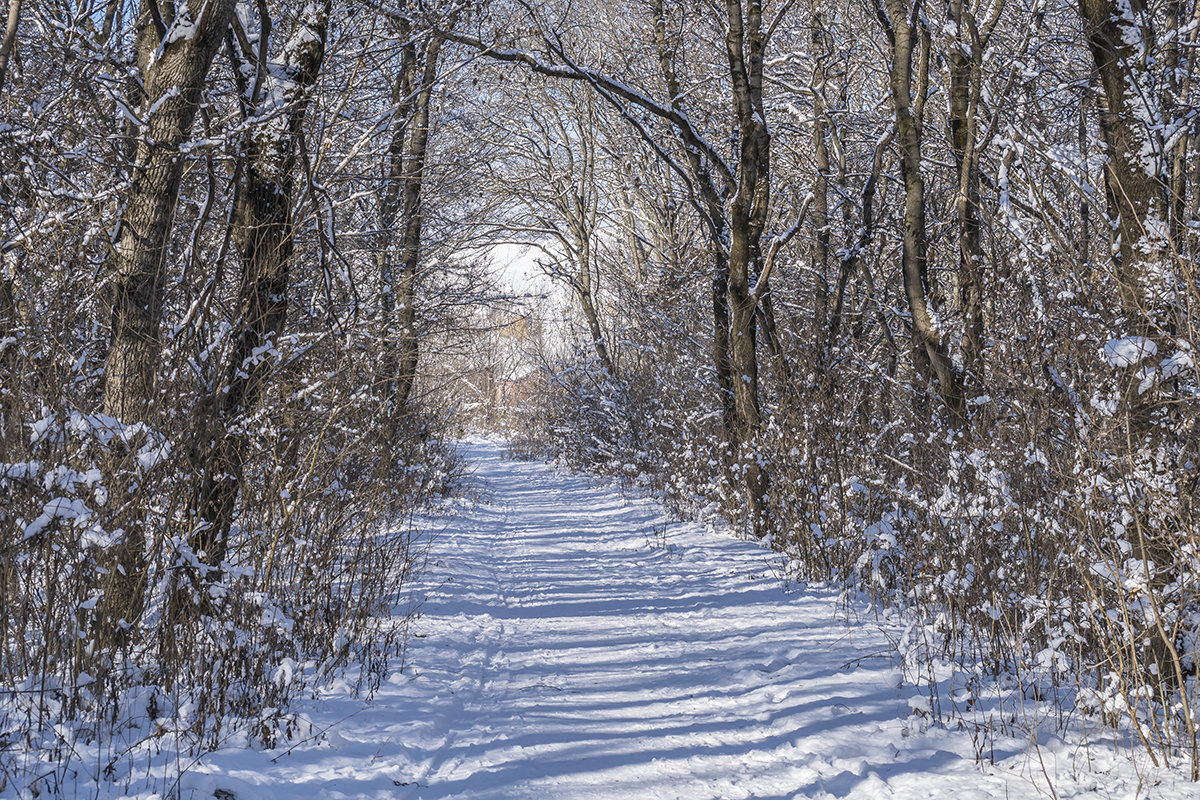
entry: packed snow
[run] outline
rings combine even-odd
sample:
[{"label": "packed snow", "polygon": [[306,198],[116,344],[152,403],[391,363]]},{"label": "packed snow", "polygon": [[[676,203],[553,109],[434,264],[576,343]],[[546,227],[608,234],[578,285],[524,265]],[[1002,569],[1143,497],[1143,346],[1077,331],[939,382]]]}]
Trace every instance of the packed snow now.
[{"label": "packed snow", "polygon": [[[500,444],[479,440],[466,444],[476,504],[445,520],[433,539],[429,566],[412,600],[420,606],[408,652],[369,703],[339,682],[303,710],[309,726],[295,742],[271,752],[231,746],[191,761],[163,754],[149,767],[118,779],[120,790],[107,796],[207,798],[473,798],[639,798],[954,798],[958,799],[1023,798],[1056,797],[1192,797],[1193,786],[1172,773],[1135,770],[1128,754],[1100,741],[1089,749],[1043,734],[1037,742],[985,737],[965,724],[938,725],[928,717],[928,690],[912,685],[893,662],[895,629],[829,588],[784,586],[770,551],[719,530],[671,521],[657,504],[543,464],[508,460]],[[80,764],[80,797],[98,793]],[[290,681],[294,663],[278,669],[275,680]]]}]

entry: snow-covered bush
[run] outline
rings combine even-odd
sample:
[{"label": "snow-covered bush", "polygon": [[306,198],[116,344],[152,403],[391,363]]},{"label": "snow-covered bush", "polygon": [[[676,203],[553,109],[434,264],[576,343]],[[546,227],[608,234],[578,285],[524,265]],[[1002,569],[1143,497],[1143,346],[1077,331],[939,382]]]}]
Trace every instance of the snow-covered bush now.
[{"label": "snow-covered bush", "polygon": [[[405,641],[407,620],[391,610],[407,606],[408,579],[421,563],[421,542],[410,522],[412,514],[453,486],[457,468],[452,452],[429,434],[431,421],[418,417],[388,431],[371,424],[376,401],[346,395],[335,387],[309,384],[283,415],[248,420],[254,445],[225,560],[197,587],[185,577],[203,561],[192,545],[194,483],[190,477],[186,428],[171,436],[140,423],[127,426],[105,415],[43,408],[18,441],[6,440],[6,461],[0,465],[0,620],[5,634],[0,646],[0,758],[6,782],[50,793],[68,770],[105,781],[163,760],[238,740],[271,745],[295,735],[311,735],[289,710],[290,701],[346,674],[367,695],[378,687]],[[142,581],[124,580],[135,569]]]}]

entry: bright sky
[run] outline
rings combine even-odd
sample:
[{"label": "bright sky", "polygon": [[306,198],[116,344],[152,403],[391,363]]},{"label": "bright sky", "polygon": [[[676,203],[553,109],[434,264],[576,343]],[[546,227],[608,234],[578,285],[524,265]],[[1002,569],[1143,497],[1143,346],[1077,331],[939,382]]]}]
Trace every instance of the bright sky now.
[{"label": "bright sky", "polygon": [[555,294],[560,290],[553,281],[547,278],[535,262],[535,258],[539,255],[540,251],[525,245],[506,243],[492,246],[491,253],[493,269],[500,277],[502,285],[519,293],[532,293]]}]

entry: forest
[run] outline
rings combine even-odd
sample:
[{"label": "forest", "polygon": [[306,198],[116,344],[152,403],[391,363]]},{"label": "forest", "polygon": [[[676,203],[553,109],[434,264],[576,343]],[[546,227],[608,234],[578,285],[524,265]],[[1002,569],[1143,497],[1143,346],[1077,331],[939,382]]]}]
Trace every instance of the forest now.
[{"label": "forest", "polygon": [[411,619],[387,614],[425,567],[424,515],[463,503],[463,433],[498,435],[517,456],[556,462],[657,498],[680,518],[715,521],[779,554],[788,581],[826,583],[908,620],[893,657],[931,686],[957,675],[952,695],[930,691],[929,716],[953,725],[990,692],[1034,699],[1127,736],[1136,752],[1200,778],[1200,383],[1194,357],[1200,338],[1200,2],[1169,0],[7,0],[0,75],[0,789],[52,797],[77,740],[110,742],[108,769],[168,729],[196,753],[238,736],[261,747],[283,746],[299,734],[292,702],[337,679],[370,697],[405,651]]}]

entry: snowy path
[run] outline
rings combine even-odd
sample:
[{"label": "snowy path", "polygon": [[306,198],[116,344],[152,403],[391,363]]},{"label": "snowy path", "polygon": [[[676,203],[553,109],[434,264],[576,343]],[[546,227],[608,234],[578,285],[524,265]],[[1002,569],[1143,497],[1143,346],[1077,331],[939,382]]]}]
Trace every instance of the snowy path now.
[{"label": "snowy path", "polygon": [[427,579],[429,591],[404,673],[395,673],[370,705],[332,697],[322,712],[330,720],[348,716],[323,743],[278,759],[211,756],[189,789],[228,788],[238,797],[539,798],[654,798],[921,797],[976,798],[1040,796],[1026,774],[977,768],[969,735],[935,729],[922,733],[906,713],[913,688],[900,687],[878,627],[838,621],[835,595],[818,590],[786,595],[769,572],[769,554],[754,544],[683,525],[670,525],[669,547],[655,546],[653,527],[665,524],[660,508],[541,465],[503,460],[498,444],[474,443],[469,454],[488,500],[437,538]]}]

